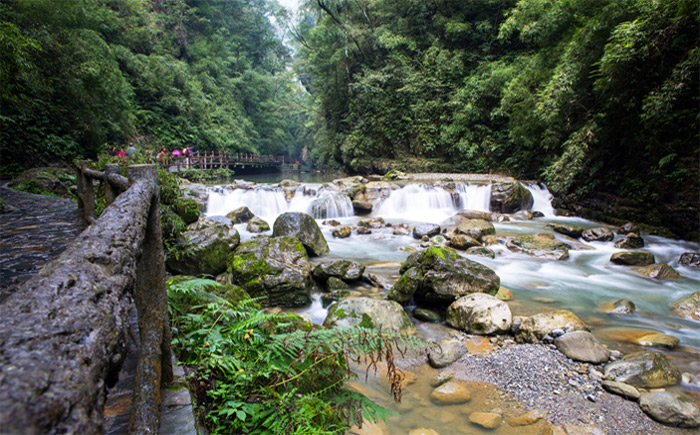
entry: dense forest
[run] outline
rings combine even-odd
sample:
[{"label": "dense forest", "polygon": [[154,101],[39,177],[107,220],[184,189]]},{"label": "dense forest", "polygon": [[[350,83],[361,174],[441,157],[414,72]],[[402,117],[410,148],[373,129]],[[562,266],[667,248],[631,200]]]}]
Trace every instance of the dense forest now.
[{"label": "dense forest", "polygon": [[[490,0],[468,1],[412,0],[304,0],[296,19],[271,0],[31,0],[0,3],[1,117],[2,170],[95,155],[101,150],[136,142],[150,149],[183,147],[299,156],[306,145],[316,167],[363,173],[392,169],[461,172],[500,172],[523,178],[542,180],[561,198],[607,215],[669,227],[683,237],[697,237],[700,167],[698,0]],[[291,45],[282,41],[283,34],[292,35]]]}]

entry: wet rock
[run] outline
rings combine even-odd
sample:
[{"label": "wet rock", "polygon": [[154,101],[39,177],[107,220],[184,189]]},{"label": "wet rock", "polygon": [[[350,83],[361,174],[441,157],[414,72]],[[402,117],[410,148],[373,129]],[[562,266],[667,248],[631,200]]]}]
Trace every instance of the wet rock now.
[{"label": "wet rock", "polygon": [[555,347],[562,353],[573,360],[598,364],[606,362],[610,359],[610,353],[597,339],[594,335],[586,331],[573,331],[560,336],[554,340]]},{"label": "wet rock", "polygon": [[612,362],[605,366],[604,371],[606,378],[625,383],[638,387],[647,388],[657,388],[677,384],[680,379],[680,373],[676,367],[663,355],[657,352],[649,351],[643,351],[627,355],[620,360]]},{"label": "wet rock", "polygon": [[248,221],[255,216],[250,209],[246,206],[242,206],[226,214],[226,217],[230,219],[235,224],[244,223]]},{"label": "wet rock", "polygon": [[372,273],[368,273],[370,274],[363,275],[362,278],[363,281],[383,290],[387,288],[388,288],[388,284],[381,278],[377,275]]},{"label": "wet rock", "polygon": [[414,239],[422,239],[424,236],[431,237],[439,234],[441,229],[439,225],[435,224],[419,224],[414,227],[412,233]]},{"label": "wet rock", "polygon": [[364,191],[364,185],[369,181],[361,176],[354,176],[352,177],[348,177],[337,179],[332,181],[332,185],[339,191],[345,194],[350,197],[355,197],[356,194],[361,191]]},{"label": "wet rock", "polygon": [[338,238],[346,238],[350,236],[352,232],[350,227],[348,226],[340,226],[332,231],[332,233],[333,237]]},{"label": "wet rock", "polygon": [[631,301],[625,299],[621,299],[612,303],[612,306],[609,312],[610,314],[626,315],[634,313],[636,310],[635,304]]},{"label": "wet rock", "polygon": [[689,428],[695,428],[700,427],[700,406],[693,400],[686,396],[673,392],[660,391],[642,395],[639,400],[640,408],[648,415],[654,419],[664,424]]},{"label": "wet rock", "polygon": [[338,221],[333,219],[329,220],[327,220],[323,222],[324,225],[328,225],[333,227],[337,227],[341,225],[342,224]]},{"label": "wet rock", "polygon": [[261,218],[254,216],[247,222],[246,230],[252,233],[260,233],[265,232],[270,230],[270,226],[266,221]]},{"label": "wet rock", "polygon": [[263,297],[262,304],[269,306],[296,307],[305,306],[311,302],[310,291],[312,286],[311,269],[306,251],[300,241],[296,237],[263,237],[250,240],[238,246],[229,261],[229,269],[233,283],[239,285],[248,291],[252,297]]},{"label": "wet rock", "polygon": [[550,228],[554,231],[561,234],[577,239],[581,237],[584,230],[584,228],[573,226],[572,225],[553,223],[555,224],[548,224],[544,227]]},{"label": "wet rock", "polygon": [[480,246],[476,246],[474,247],[468,248],[465,252],[465,254],[485,257],[493,259],[495,258],[495,253],[491,250],[487,248]]},{"label": "wet rock", "polygon": [[695,269],[700,269],[700,253],[692,252],[688,252],[682,254],[679,259],[679,264],[683,266]]},{"label": "wet rock", "polygon": [[696,320],[700,320],[700,291],[696,291],[690,295],[675,302],[671,307],[672,311],[678,316]]},{"label": "wet rock", "polygon": [[504,333],[510,330],[512,323],[512,314],[507,304],[500,299],[485,293],[474,293],[458,299],[449,306],[446,312],[446,322],[451,326],[471,334],[487,335],[497,333]]},{"label": "wet rock", "polygon": [[453,234],[450,238],[449,245],[454,248],[460,250],[465,250],[469,248],[474,247],[480,246],[480,242],[470,236],[463,234]]},{"label": "wet rock", "polygon": [[172,208],[178,216],[182,219],[185,224],[191,224],[197,221],[200,215],[200,211],[197,203],[193,198],[180,197],[172,204]]},{"label": "wet rock", "polygon": [[63,198],[70,198],[72,194],[72,188],[75,183],[75,174],[70,170],[66,168],[42,167],[27,170],[16,176],[12,181],[9,186],[14,189],[36,194],[45,195]]},{"label": "wet rock", "polygon": [[354,200],[352,202],[353,209],[356,215],[366,215],[372,213],[373,205],[370,201]]},{"label": "wet rock", "polygon": [[392,229],[392,234],[394,235],[401,236],[405,236],[411,233],[410,232],[408,229],[400,227],[399,227]]},{"label": "wet rock", "polygon": [[533,424],[539,421],[547,416],[547,411],[540,409],[536,409],[512,418],[506,418],[506,422],[511,426],[528,426]]},{"label": "wet rock", "polygon": [[522,220],[532,220],[533,218],[533,214],[531,211],[527,210],[522,210],[518,211],[512,215],[515,219]]},{"label": "wet rock", "polygon": [[182,250],[179,255],[169,255],[166,261],[166,265],[169,271],[178,274],[201,276],[202,275],[218,275],[226,270],[227,258],[240,242],[240,236],[229,219],[226,223],[208,219],[201,219],[195,223],[190,225],[182,235]]},{"label": "wet rock", "polygon": [[510,290],[504,287],[500,287],[498,291],[495,296],[496,297],[504,301],[512,300],[513,298],[513,292]]},{"label": "wet rock", "polygon": [[492,223],[485,220],[477,219],[466,219],[459,215],[456,215],[444,222],[448,228],[457,234],[465,234],[477,240],[482,240],[486,235],[495,235],[495,228]]},{"label": "wet rock", "polygon": [[490,202],[490,210],[495,212],[506,213],[513,213],[519,210],[527,210],[531,209],[534,201],[532,195],[528,189],[519,182],[498,182],[492,184]]},{"label": "wet rock", "polygon": [[327,291],[333,292],[341,290],[346,290],[350,287],[346,282],[336,277],[329,277],[325,283],[325,287]]},{"label": "wet rock", "polygon": [[494,234],[495,235],[487,235],[483,236],[481,240],[484,246],[494,245],[498,245],[500,242],[498,237]]},{"label": "wet rock", "polygon": [[628,400],[637,401],[641,395],[638,389],[633,386],[626,383],[613,381],[609,380],[604,380],[602,383],[602,387],[607,391],[613,394],[619,395]]},{"label": "wet rock", "polygon": [[542,340],[546,335],[550,335],[555,329],[561,329],[567,333],[575,331],[588,331],[588,327],[572,312],[568,310],[559,310],[555,311],[536,314],[528,317],[523,318],[519,329],[518,329],[516,337],[527,342],[536,342]]},{"label": "wet rock", "polygon": [[450,340],[440,343],[440,347],[433,348],[428,351],[428,357],[430,365],[435,368],[442,368],[447,366],[458,360],[460,358],[467,353],[467,349],[465,345],[459,341],[455,340]]},{"label": "wet rock", "polygon": [[641,345],[647,347],[659,347],[669,349],[675,349],[679,344],[679,339],[676,337],[658,332],[654,332],[640,337],[636,341]]},{"label": "wet rock", "polygon": [[362,219],[356,224],[360,227],[376,229],[381,228],[385,225],[384,219],[380,217],[375,217],[377,218],[368,218]]},{"label": "wet rock", "polygon": [[594,241],[609,241],[613,240],[614,236],[613,232],[609,229],[604,227],[598,227],[600,228],[595,228],[584,230],[581,237],[585,240],[589,242]]},{"label": "wet rock", "polygon": [[436,246],[446,246],[447,244],[447,240],[444,236],[440,235],[435,235],[430,238],[430,241],[431,245]]},{"label": "wet rock", "polygon": [[403,304],[405,304],[409,302],[418,288],[421,284],[423,280],[423,275],[421,269],[417,267],[413,267],[404,272],[404,274],[396,281],[387,294],[387,298]]},{"label": "wet rock", "polygon": [[643,276],[651,278],[664,279],[675,279],[680,278],[680,274],[674,269],[670,266],[664,263],[656,263],[646,266],[638,266],[632,267],[636,272]]},{"label": "wet rock", "polygon": [[639,234],[639,228],[634,224],[629,222],[616,229],[616,233],[619,234],[625,235],[631,233],[635,233]]},{"label": "wet rock", "polygon": [[209,194],[208,190],[206,186],[199,184],[192,183],[180,185],[180,192],[184,197],[193,199],[197,204],[198,208],[201,212],[207,209],[208,198]]},{"label": "wet rock", "polygon": [[437,311],[425,308],[415,308],[413,312],[414,317],[419,320],[432,323],[439,323],[443,320],[441,314]]},{"label": "wet rock", "polygon": [[442,371],[433,377],[430,381],[430,385],[434,388],[439,386],[453,379],[456,373],[449,371]]},{"label": "wet rock", "polygon": [[481,412],[474,412],[469,415],[469,421],[472,423],[482,427],[486,429],[495,429],[501,425],[502,421],[501,415],[493,413]]},{"label": "wet rock", "polygon": [[478,219],[487,221],[492,222],[505,222],[510,220],[509,217],[501,213],[495,212],[491,212],[476,210],[461,210],[456,214],[468,219]]},{"label": "wet rock", "polygon": [[[410,255],[401,267],[400,272],[404,274],[412,268],[416,269],[406,280],[415,281],[411,283],[400,283],[410,290],[415,287],[414,295],[419,303],[447,305],[464,295],[477,292],[495,294],[500,286],[500,280],[493,270],[478,263],[462,257],[454,250],[442,247],[429,247],[424,250]],[[395,285],[399,284],[404,278],[403,275]],[[405,291],[401,292],[405,295],[409,293]]]},{"label": "wet rock", "polygon": [[332,277],[340,279],[344,281],[351,281],[360,279],[365,270],[365,266],[357,262],[346,260],[339,260],[335,261],[324,262],[315,266],[313,270],[313,278],[324,281]]},{"label": "wet rock", "polygon": [[278,216],[273,225],[273,237],[286,236],[290,236],[295,237],[301,241],[310,256],[319,256],[330,252],[326,241],[319,227],[314,218],[307,214],[300,212],[287,212]]},{"label": "wet rock", "polygon": [[636,249],[640,248],[644,246],[644,242],[643,238],[636,233],[630,233],[625,235],[622,239],[618,240],[614,243],[615,247],[622,249]]},{"label": "wet rock", "polygon": [[364,227],[360,227],[358,228],[357,229],[357,234],[360,235],[365,235],[372,234],[372,230],[370,228]]},{"label": "wet rock", "polygon": [[622,252],[616,252],[611,255],[610,260],[613,263],[621,265],[636,266],[650,265],[655,263],[655,259],[654,255],[650,252],[646,251],[624,251]]},{"label": "wet rock", "polygon": [[403,309],[401,305],[393,301],[375,299],[364,297],[345,299],[333,305],[329,308],[327,317],[322,325],[329,327],[348,327],[357,326],[410,333],[415,331],[415,326]]},{"label": "wet rock", "polygon": [[569,259],[568,244],[552,239],[545,234],[538,234],[536,235],[525,235],[516,237],[510,240],[506,243],[506,247],[512,251],[526,254],[531,256],[556,260],[565,260]]},{"label": "wet rock", "polygon": [[471,393],[467,385],[463,382],[451,380],[433,390],[430,396],[431,400],[438,405],[450,405],[466,403],[471,399]]}]

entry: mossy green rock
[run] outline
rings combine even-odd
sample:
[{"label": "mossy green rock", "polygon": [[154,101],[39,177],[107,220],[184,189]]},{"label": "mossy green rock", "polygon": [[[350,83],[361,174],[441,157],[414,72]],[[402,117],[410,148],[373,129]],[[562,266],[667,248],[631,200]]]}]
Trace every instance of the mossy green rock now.
[{"label": "mossy green rock", "polygon": [[513,213],[519,210],[527,210],[531,209],[534,201],[532,195],[528,189],[519,182],[500,182],[492,184],[490,202],[490,210],[502,213]]},{"label": "mossy green rock", "polygon": [[46,168],[36,168],[25,171],[15,177],[9,187],[14,189],[36,194],[65,198],[70,198],[73,196],[71,191],[75,183],[75,173],[69,169],[45,167]]},{"label": "mossy green rock", "polygon": [[673,304],[671,308],[674,313],[678,316],[696,320],[700,320],[700,291],[697,291],[686,297],[679,300]]},{"label": "mossy green rock", "polygon": [[545,235],[539,234],[535,235],[525,235],[516,237],[510,240],[506,243],[506,247],[512,251],[526,254],[535,257],[557,260],[567,260],[569,257],[569,245]]},{"label": "mossy green rock", "polygon": [[651,252],[647,251],[624,251],[622,252],[618,252],[611,255],[610,261],[616,264],[623,265],[633,265],[638,266],[654,264],[655,262],[655,257]]},{"label": "mossy green rock", "polygon": [[232,220],[234,224],[244,223],[247,222],[255,216],[250,209],[246,206],[242,206],[226,214],[226,217]]},{"label": "mossy green rock", "polygon": [[177,214],[186,224],[190,224],[196,222],[200,215],[200,213],[197,202],[192,198],[178,197],[173,205],[173,209]]},{"label": "mossy green rock", "polygon": [[263,297],[261,304],[268,306],[297,307],[308,305],[311,301],[310,293],[313,284],[310,273],[311,269],[306,251],[300,241],[293,237],[262,237],[242,243],[229,258],[229,270],[232,282],[246,289],[252,297]]},{"label": "mossy green rock", "polygon": [[326,254],[330,252],[328,245],[319,227],[314,218],[305,213],[299,212],[286,212],[277,217],[273,225],[273,237],[286,236],[290,236],[295,237],[300,240],[307,251],[309,256],[318,256]]},{"label": "mossy green rock", "polygon": [[271,230],[269,225],[264,219],[254,216],[247,222],[246,230],[252,233],[260,233],[265,232]]},{"label": "mossy green rock", "polygon": [[387,300],[381,300],[364,297],[360,297],[341,300],[329,308],[327,317],[323,325],[327,327],[348,327],[359,326],[407,333],[411,333],[415,332],[415,327],[401,305],[396,302]]},{"label": "mossy green rock", "polygon": [[402,264],[400,271],[403,275],[412,268],[417,268],[405,283],[398,281],[400,291],[406,295],[406,291],[400,286],[405,286],[408,291],[415,285],[409,282],[418,280],[414,295],[417,301],[425,303],[444,306],[448,305],[460,297],[472,293],[478,292],[492,294],[496,294],[500,286],[500,280],[494,271],[487,267],[461,256],[455,251],[449,248],[433,246],[409,256],[407,260]]},{"label": "mossy green rock", "polygon": [[678,383],[681,377],[679,370],[664,355],[657,352],[649,351],[643,351],[627,355],[620,360],[611,363],[605,366],[604,371],[606,377],[611,378],[615,381],[622,382],[638,387],[647,388],[657,388],[674,385]]},{"label": "mossy green rock", "polygon": [[414,267],[408,270],[396,281],[387,294],[387,298],[403,304],[408,303],[422,282],[423,276],[420,268]]},{"label": "mossy green rock", "polygon": [[227,258],[240,242],[240,235],[232,224],[208,219],[201,219],[190,225],[182,235],[181,247],[166,259],[166,266],[171,272],[179,274],[196,275],[218,275],[226,270]]}]

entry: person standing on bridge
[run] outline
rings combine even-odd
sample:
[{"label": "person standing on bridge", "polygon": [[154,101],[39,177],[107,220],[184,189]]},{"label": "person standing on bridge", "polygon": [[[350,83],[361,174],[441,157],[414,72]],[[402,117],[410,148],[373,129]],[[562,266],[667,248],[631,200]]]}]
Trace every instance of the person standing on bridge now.
[{"label": "person standing on bridge", "polygon": [[165,147],[162,147],[157,157],[158,158],[160,162],[162,167],[165,168],[167,167],[168,152]]}]

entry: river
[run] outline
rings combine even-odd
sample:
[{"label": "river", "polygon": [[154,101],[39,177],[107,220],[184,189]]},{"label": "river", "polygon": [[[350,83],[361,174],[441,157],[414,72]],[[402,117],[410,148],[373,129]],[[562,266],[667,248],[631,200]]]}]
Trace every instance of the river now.
[{"label": "river", "polygon": [[[544,217],[527,220],[515,220],[494,224],[498,238],[524,234],[551,233],[558,239],[579,247],[570,251],[570,259],[563,261],[541,259],[510,251],[502,244],[488,246],[496,253],[495,259],[469,256],[494,270],[501,279],[501,285],[511,290],[515,298],[508,302],[515,317],[560,308],[574,311],[600,340],[611,348],[626,353],[643,349],[633,340],[646,330],[661,332],[680,338],[680,346],[674,350],[652,348],[668,355],[682,372],[700,373],[700,336],[697,322],[674,315],[670,308],[672,303],[700,289],[700,271],[678,265],[678,259],[683,252],[700,252],[700,244],[643,234],[645,249],[653,253],[657,262],[666,262],[680,273],[680,279],[660,280],[642,277],[628,267],[615,265],[609,261],[611,254],[622,250],[614,247],[613,242],[595,242],[575,241],[544,227],[550,223],[562,223],[590,228],[604,225],[579,218],[555,216],[549,192],[543,186],[532,183],[527,185],[534,198],[533,211],[540,211]],[[233,189],[222,186],[211,187],[206,215],[223,215],[243,205],[272,224],[278,215],[287,211],[302,211],[313,215],[314,205],[322,201],[328,206],[325,219],[317,218],[331,251],[322,261],[339,258],[351,259],[367,265],[367,270],[392,283],[399,277],[398,268],[409,254],[404,247],[419,248],[420,241],[408,236],[396,236],[388,229],[377,230],[368,235],[355,234],[345,239],[333,238],[332,227],[322,223],[330,217],[346,225],[352,225],[362,218],[354,215],[350,200],[321,184],[322,178],[301,184],[289,201],[278,184],[256,184],[252,189]],[[380,217],[393,224],[440,223],[462,209],[488,211],[490,187],[487,183],[455,184],[453,193],[432,184],[404,182],[386,196],[375,200],[371,217]],[[636,313],[629,315],[616,315],[605,313],[604,304],[619,299],[629,299],[637,306]],[[315,294],[311,306],[298,311],[319,325],[325,319],[326,311],[320,294]],[[450,334],[448,328],[419,325],[418,332],[426,338],[439,340]],[[254,236],[241,224],[236,226],[244,241]]]}]

